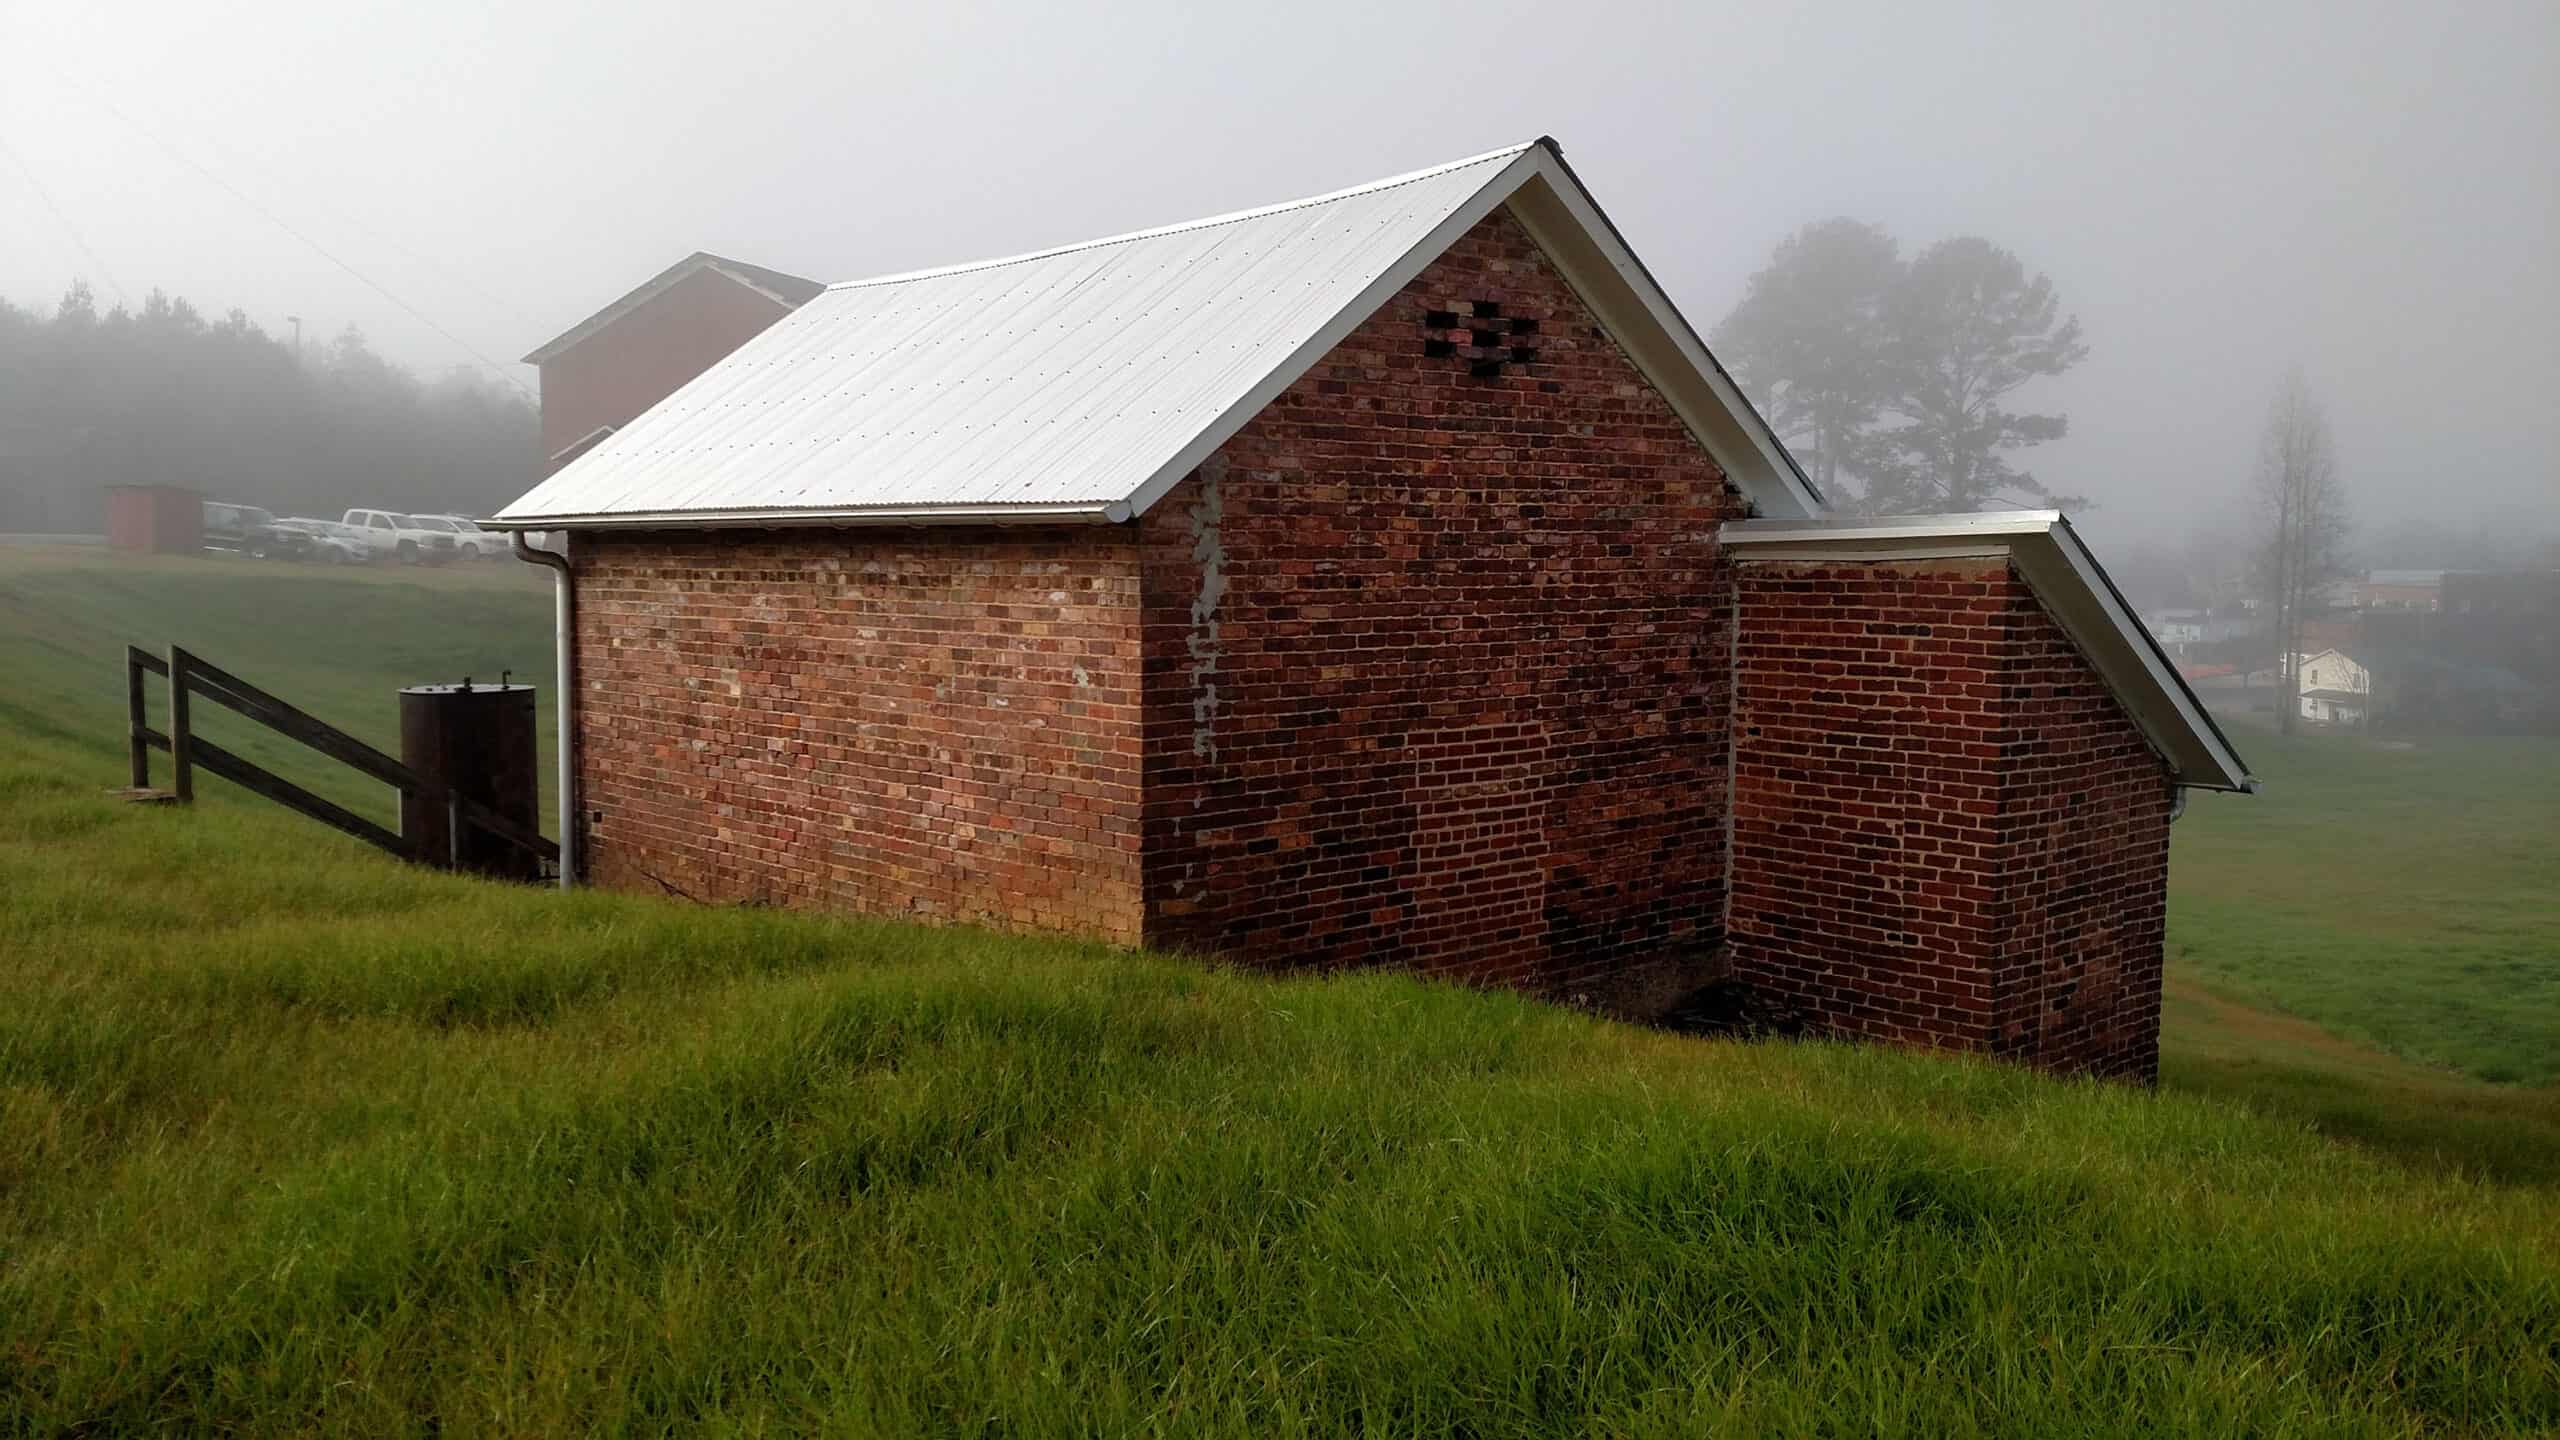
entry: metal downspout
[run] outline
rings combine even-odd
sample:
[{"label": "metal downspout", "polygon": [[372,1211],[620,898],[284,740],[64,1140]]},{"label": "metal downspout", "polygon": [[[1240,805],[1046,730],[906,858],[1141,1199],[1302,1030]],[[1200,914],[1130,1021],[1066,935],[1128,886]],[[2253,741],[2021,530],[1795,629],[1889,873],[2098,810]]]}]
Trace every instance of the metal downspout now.
[{"label": "metal downspout", "polygon": [[564,889],[574,888],[577,872],[575,772],[573,743],[575,695],[573,570],[567,555],[533,547],[522,530],[512,532],[512,551],[519,560],[544,566],[554,571],[555,625],[555,652],[556,790],[558,802],[559,885]]}]

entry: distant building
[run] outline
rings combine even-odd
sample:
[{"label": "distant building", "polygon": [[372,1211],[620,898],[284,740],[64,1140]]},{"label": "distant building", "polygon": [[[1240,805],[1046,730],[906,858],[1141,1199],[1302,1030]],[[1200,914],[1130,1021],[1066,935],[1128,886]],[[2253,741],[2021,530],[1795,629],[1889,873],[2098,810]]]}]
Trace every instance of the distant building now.
[{"label": "distant building", "polygon": [[106,534],[111,548],[140,553],[193,554],[203,549],[204,503],[200,492],[190,488],[164,485],[113,485],[106,490]]},{"label": "distant building", "polygon": [[2152,636],[2166,646],[2175,646],[2202,641],[2209,619],[2208,612],[2200,610],[2162,610],[2154,613],[2149,623]]},{"label": "distant building", "polygon": [[2560,569],[2547,569],[2447,573],[2444,579],[2441,610],[2434,616],[2434,654],[2472,666],[2468,724],[2481,729],[2560,734]]},{"label": "distant building", "polygon": [[2433,612],[2440,608],[2445,572],[2438,570],[2374,570],[2354,586],[2352,604],[2358,608],[2370,610],[2408,610]]},{"label": "distant building", "polygon": [[664,398],[826,288],[822,283],[699,251],[663,271],[523,357],[541,371],[542,475],[548,475]]},{"label": "distant building", "polygon": [[2365,724],[2372,701],[2372,677],[2367,667],[2340,651],[2333,649],[2294,657],[2299,678],[2298,706],[2301,717],[2318,723],[2357,726]]},{"label": "distant building", "polygon": [[2265,629],[2263,619],[2234,607],[2209,610],[2164,610],[2155,612],[2145,624],[2152,635],[2173,658],[2185,660],[2201,657],[2232,658],[2215,652],[2231,642],[2260,634]]}]

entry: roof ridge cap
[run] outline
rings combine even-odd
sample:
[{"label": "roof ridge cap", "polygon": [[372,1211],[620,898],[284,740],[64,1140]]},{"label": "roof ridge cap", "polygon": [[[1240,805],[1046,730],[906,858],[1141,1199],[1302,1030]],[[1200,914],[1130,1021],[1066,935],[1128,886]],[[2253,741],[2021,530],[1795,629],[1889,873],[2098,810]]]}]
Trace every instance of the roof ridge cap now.
[{"label": "roof ridge cap", "polygon": [[862,289],[970,273],[1116,245],[1234,224],[1421,182],[1474,166],[1511,160],[1539,146],[1553,143],[1542,138],[1414,171],[1383,178],[1321,194],[1149,228],[1075,242],[1030,252],[828,284],[826,291]]}]

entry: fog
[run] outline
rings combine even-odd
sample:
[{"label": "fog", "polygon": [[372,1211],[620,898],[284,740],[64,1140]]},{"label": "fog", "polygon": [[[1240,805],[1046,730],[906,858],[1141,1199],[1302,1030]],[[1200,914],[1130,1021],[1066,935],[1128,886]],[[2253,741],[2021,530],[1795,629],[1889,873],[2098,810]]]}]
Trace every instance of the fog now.
[{"label": "fog", "polygon": [[2360,521],[2560,531],[2560,286],[2550,262],[2560,223],[2560,6],[2287,4],[2067,7],[1422,5],[883,7],[453,0],[385,6],[289,0],[230,6],[4,0],[0,18],[0,298],[46,307],[79,275],[109,304],[156,287],[319,339],[356,324],[380,351],[426,373],[483,362],[532,386],[516,356],[695,248],[831,280],[999,254],[1315,192],[1549,133],[1701,330],[1714,326],[1787,232],[1833,214],[1879,222],[1910,252],[1951,234],[1985,235],[2052,278],[2091,346],[2085,364],[2017,398],[2070,417],[2070,436],[2021,457],[2048,487],[2093,498],[2087,525],[2119,544],[2243,522],[2256,437],[2277,380],[2296,364],[2327,405]]}]

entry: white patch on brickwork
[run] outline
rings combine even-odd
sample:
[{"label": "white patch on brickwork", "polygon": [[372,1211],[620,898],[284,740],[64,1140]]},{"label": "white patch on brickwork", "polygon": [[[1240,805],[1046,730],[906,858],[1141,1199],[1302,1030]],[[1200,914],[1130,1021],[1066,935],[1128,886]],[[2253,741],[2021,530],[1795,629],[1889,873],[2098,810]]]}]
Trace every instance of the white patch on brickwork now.
[{"label": "white patch on brickwork", "polygon": [[1212,763],[1216,756],[1215,722],[1219,697],[1215,677],[1221,654],[1218,609],[1226,588],[1223,528],[1223,481],[1229,464],[1223,455],[1213,455],[1200,466],[1197,499],[1188,514],[1193,559],[1199,567],[1200,585],[1191,605],[1190,626],[1186,639],[1193,684],[1193,753]]}]

